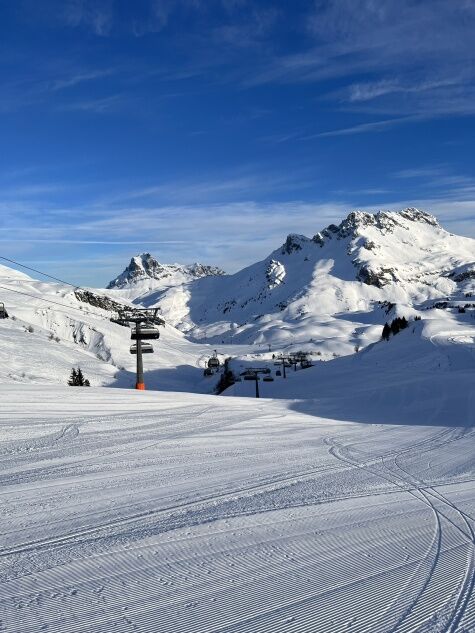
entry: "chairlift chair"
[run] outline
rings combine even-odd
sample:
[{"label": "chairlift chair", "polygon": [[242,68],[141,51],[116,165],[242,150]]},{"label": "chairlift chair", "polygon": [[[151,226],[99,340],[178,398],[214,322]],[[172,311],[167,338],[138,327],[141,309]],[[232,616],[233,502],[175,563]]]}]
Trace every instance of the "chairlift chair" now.
[{"label": "chairlift chair", "polygon": [[207,364],[209,369],[215,369],[219,368],[220,364],[219,359],[215,357],[213,357],[209,359]]},{"label": "chairlift chair", "polygon": [[283,373],[279,370],[278,370],[274,373],[276,373],[276,376],[281,376],[282,374]]},{"label": "chairlift chair", "polygon": [[5,307],[4,303],[0,302],[0,317],[1,319],[5,319],[8,318],[8,314],[5,308]]},{"label": "chairlift chair", "polygon": [[272,376],[266,375],[263,379],[264,382],[273,382],[274,380],[274,378]]},{"label": "chairlift chair", "polygon": [[255,374],[248,374],[244,375],[244,380],[247,381],[252,381],[259,380],[259,377]]},{"label": "chairlift chair", "polygon": [[[149,343],[142,343],[141,347],[143,355],[144,354],[154,353],[154,351],[153,346]],[[137,353],[137,344],[133,344],[130,348],[130,353],[136,355]]]},{"label": "chairlift chair", "polygon": [[[148,324],[140,328],[140,340],[155,340],[159,339],[160,335],[158,328],[154,327]],[[131,340],[137,340],[137,330],[133,329],[131,333]]]}]

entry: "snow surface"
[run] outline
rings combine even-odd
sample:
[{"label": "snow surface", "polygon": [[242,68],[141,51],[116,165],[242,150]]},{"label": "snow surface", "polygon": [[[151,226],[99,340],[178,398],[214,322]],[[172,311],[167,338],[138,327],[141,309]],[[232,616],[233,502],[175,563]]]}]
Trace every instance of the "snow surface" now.
[{"label": "snow surface", "polygon": [[[0,384],[0,461],[2,530],[0,604],[1,631],[20,633],[43,631],[104,633],[112,631],[186,632],[343,631],[475,631],[474,464],[475,437],[472,419],[447,418],[442,425],[381,424],[354,422],[345,407],[338,416],[339,396],[333,397],[334,417],[320,417],[318,401],[308,401],[302,413],[295,401],[222,398],[203,395]],[[443,395],[434,398],[434,415]],[[456,391],[462,399],[464,384]]]},{"label": "snow surface", "polygon": [[[436,310],[431,319],[411,322],[408,328],[386,341],[380,341],[359,353],[325,362],[314,356],[314,366],[308,369],[288,368],[286,379],[274,373],[282,370],[281,365],[275,366],[270,353],[263,355],[265,359],[236,358],[229,365],[236,375],[250,367],[267,367],[275,380],[269,383],[260,381],[260,395],[269,398],[295,398],[302,399],[295,405],[299,410],[316,409],[324,416],[364,421],[411,424],[446,424],[449,419],[451,423],[463,425],[475,422],[475,393],[474,389],[475,349],[475,310],[462,314],[456,312]],[[254,382],[243,381],[226,390],[225,395],[255,397]]]}]

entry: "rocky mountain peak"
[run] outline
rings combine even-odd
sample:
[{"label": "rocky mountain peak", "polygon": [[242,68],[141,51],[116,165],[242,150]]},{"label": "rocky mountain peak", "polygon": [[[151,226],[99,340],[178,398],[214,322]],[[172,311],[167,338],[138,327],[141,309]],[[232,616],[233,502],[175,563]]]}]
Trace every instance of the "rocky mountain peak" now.
[{"label": "rocky mountain peak", "polygon": [[310,239],[305,236],[298,234],[289,234],[286,239],[286,240],[282,246],[282,251],[281,249],[282,254],[290,254],[293,252],[302,250],[303,244],[308,243]]},{"label": "rocky mountain peak", "polygon": [[122,273],[108,284],[107,289],[120,288],[125,288],[144,280],[166,281],[170,277],[170,281],[175,277],[180,283],[212,275],[224,275],[223,271],[217,267],[204,265],[199,263],[195,263],[190,265],[170,264],[162,264],[155,259],[150,253],[143,253],[136,256],[132,257],[129,264]]},{"label": "rocky mountain peak", "polygon": [[407,228],[407,221],[431,226],[441,228],[436,218],[430,214],[421,210],[414,208],[407,208],[400,211],[386,211],[382,210],[375,213],[371,213],[363,211],[352,211],[348,215],[339,225],[331,224],[313,237],[313,241],[322,247],[326,240],[335,238],[340,239],[348,238],[353,239],[360,237],[365,227],[373,227],[379,230],[383,234],[393,232],[395,228],[399,226]]}]

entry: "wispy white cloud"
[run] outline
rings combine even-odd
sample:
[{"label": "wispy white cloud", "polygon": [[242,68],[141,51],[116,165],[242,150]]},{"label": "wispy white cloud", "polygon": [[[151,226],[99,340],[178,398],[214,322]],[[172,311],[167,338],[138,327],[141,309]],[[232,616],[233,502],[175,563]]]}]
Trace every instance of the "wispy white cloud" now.
[{"label": "wispy white cloud", "polygon": [[[329,91],[320,97],[335,103],[335,108],[362,113],[385,115],[391,119],[415,116],[421,117],[462,116],[475,114],[474,67],[467,61],[475,56],[475,41],[472,34],[475,24],[475,6],[473,2],[448,3],[444,0],[434,0],[429,3],[406,0],[343,0],[336,2],[317,0],[314,4],[314,11],[306,17],[308,30],[314,42],[300,51],[267,58],[242,80],[249,86],[274,83],[321,83],[336,79],[345,85],[335,91]],[[370,132],[386,129],[387,125],[369,121],[367,127],[353,126],[340,134]],[[365,76],[366,81],[354,81],[355,75]]]},{"label": "wispy white cloud", "polygon": [[114,0],[63,0],[59,17],[69,26],[74,27],[84,26],[92,31],[95,35],[102,36],[107,36],[111,32],[114,20]]},{"label": "wispy white cloud", "polygon": [[[182,240],[155,240],[149,241],[140,239],[134,240],[123,240],[119,241],[115,240],[95,240],[52,238],[37,238],[23,237],[19,240],[23,243],[46,244],[59,244],[82,245],[121,245],[140,246],[140,247],[152,245],[168,245],[189,244],[189,242]],[[14,243],[20,241],[16,238],[17,239],[0,238],[0,242],[7,243]],[[0,231],[11,231],[11,229],[4,229],[0,228]]]},{"label": "wispy white cloud", "polygon": [[98,69],[72,73],[54,80],[49,85],[49,82],[45,83],[45,90],[50,86],[51,91],[58,91],[67,89],[78,85],[87,82],[95,81],[118,73],[122,69],[116,68],[108,68],[104,69]]},{"label": "wispy white cloud", "polygon": [[115,110],[124,105],[127,101],[123,95],[117,94],[105,97],[86,100],[75,100],[56,105],[56,111],[71,112],[86,112],[102,114]]},{"label": "wispy white cloud", "polygon": [[[101,247],[103,253],[111,253],[111,262],[117,262],[118,269],[124,266],[129,257],[144,250],[151,250],[161,261],[203,261],[218,265],[231,272],[265,257],[282,243],[288,233],[295,232],[312,236],[330,223],[337,223],[355,208],[371,211],[382,209],[396,210],[409,206],[422,208],[438,216],[442,224],[452,232],[475,236],[475,186],[470,192],[467,187],[459,188],[455,186],[451,189],[427,198],[394,199],[394,192],[390,201],[385,190],[366,190],[355,192],[336,192],[334,202],[304,202],[299,200],[277,203],[260,203],[253,201],[226,203],[151,205],[130,204],[135,200],[123,200],[122,205],[103,205],[94,209],[89,205],[48,209],[43,206],[42,221],[38,222],[38,207],[32,202],[12,208],[8,203],[0,203],[0,253],[27,254],[44,253],[47,258],[57,252],[58,262],[89,251],[91,245]],[[355,205],[355,197],[371,195],[373,204]],[[38,251],[50,243],[54,250]],[[82,274],[87,278],[87,264]],[[31,213],[37,220],[31,223]],[[106,283],[109,278],[103,277],[102,283]]]},{"label": "wispy white cloud", "polygon": [[[72,212],[49,222],[45,220],[44,226],[30,226],[16,214],[7,226],[0,227],[1,243],[15,242],[39,246],[43,243],[82,247],[91,244],[126,247],[130,255],[147,248],[154,250],[165,261],[207,261],[222,266],[228,270],[237,268],[265,256],[282,243],[288,233],[295,232],[313,234],[323,226],[338,219],[344,212],[344,206],[336,204],[313,204],[296,201],[282,204],[260,204],[252,202],[200,205],[179,205],[160,207],[124,207],[120,210],[105,209],[95,218],[88,217],[86,210]],[[107,239],[97,239],[97,236],[107,236]],[[71,217],[78,217],[75,221],[71,222]]]},{"label": "wispy white cloud", "polygon": [[284,192],[288,194],[297,190],[301,192],[315,185],[315,165],[311,170],[301,169],[297,171],[290,169],[284,174],[259,169],[258,165],[251,165],[244,168],[237,169],[232,176],[224,173],[220,177],[171,181],[126,191],[119,191],[111,196],[103,196],[96,201],[94,207],[100,207],[126,203],[131,204],[136,203],[145,206],[152,206],[156,204],[197,204],[255,199],[266,195],[274,197],[278,194]]},{"label": "wispy white cloud", "polygon": [[371,101],[383,96],[400,94],[406,96],[412,94],[418,96],[420,93],[440,91],[442,89],[459,86],[468,79],[466,71],[455,76],[426,81],[419,81],[417,77],[412,77],[413,83],[409,83],[407,79],[402,84],[401,79],[397,80],[393,79],[383,79],[375,82],[357,83],[353,83],[343,90],[334,94],[346,99],[351,103]]},{"label": "wispy white cloud", "polygon": [[454,173],[452,169],[446,165],[435,165],[433,166],[424,166],[404,169],[391,174],[393,178],[408,180],[422,181],[425,191],[436,191],[439,199],[464,202],[468,199],[472,199],[475,195],[475,178],[466,174]]},{"label": "wispy white cloud", "polygon": [[430,118],[422,115],[417,115],[413,116],[408,116],[376,121],[333,130],[326,131],[302,137],[301,140],[311,140],[317,138],[344,136],[356,134],[361,134],[371,132],[379,132],[403,124],[420,121]]},{"label": "wispy white cloud", "polygon": [[398,178],[407,179],[430,178],[446,174],[446,168],[442,166],[424,166],[422,167],[410,168],[401,170],[393,173],[392,176]]}]

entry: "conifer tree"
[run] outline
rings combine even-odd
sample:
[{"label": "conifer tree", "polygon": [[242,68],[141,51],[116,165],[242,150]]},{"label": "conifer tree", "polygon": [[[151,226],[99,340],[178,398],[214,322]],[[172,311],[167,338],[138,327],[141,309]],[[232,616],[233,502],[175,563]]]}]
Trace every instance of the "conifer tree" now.
[{"label": "conifer tree", "polygon": [[68,385],[71,386],[76,386],[77,384],[77,373],[75,368],[73,368],[71,372],[70,378],[68,382]]},{"label": "conifer tree", "polygon": [[84,386],[84,377],[81,368],[79,367],[77,371],[77,386]]}]

